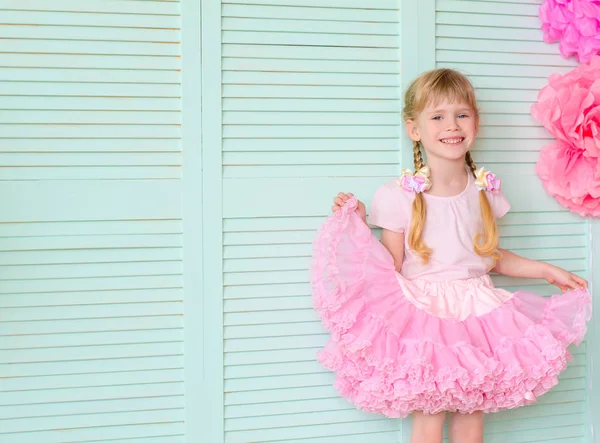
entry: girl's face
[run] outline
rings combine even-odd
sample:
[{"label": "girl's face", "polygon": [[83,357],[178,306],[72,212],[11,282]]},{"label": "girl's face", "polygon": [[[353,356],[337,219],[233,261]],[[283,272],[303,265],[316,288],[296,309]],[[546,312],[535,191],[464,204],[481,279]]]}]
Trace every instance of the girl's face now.
[{"label": "girl's face", "polygon": [[451,103],[447,101],[443,101],[435,106],[429,105],[419,113],[417,119],[406,121],[406,129],[409,136],[413,141],[420,141],[429,160],[434,157],[441,159],[454,160],[463,159],[466,153],[471,149],[478,131],[478,116],[471,107],[464,103]]}]

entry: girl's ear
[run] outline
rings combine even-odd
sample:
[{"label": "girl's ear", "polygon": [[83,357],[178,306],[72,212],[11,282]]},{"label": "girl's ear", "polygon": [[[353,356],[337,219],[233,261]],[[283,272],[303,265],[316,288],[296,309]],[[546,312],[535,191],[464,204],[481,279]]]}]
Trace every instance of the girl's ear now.
[{"label": "girl's ear", "polygon": [[416,141],[420,141],[420,136],[418,128],[416,122],[413,120],[407,120],[405,124],[406,132],[410,139],[416,142]]}]

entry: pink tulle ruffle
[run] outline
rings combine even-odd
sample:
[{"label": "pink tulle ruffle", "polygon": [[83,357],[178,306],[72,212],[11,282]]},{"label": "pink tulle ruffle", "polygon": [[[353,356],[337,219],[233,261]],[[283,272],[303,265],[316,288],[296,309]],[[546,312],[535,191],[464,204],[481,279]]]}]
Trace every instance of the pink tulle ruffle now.
[{"label": "pink tulle ruffle", "polygon": [[559,49],[564,58],[576,55],[580,63],[588,62],[593,56],[600,53],[600,0],[545,0],[539,11],[539,17],[542,22],[542,30],[544,34],[544,40],[548,43],[560,42]]},{"label": "pink tulle ruffle", "polygon": [[390,255],[355,212],[356,202],[353,198],[342,210],[327,219],[315,236],[311,279],[314,305],[326,329],[331,332],[332,339],[319,354],[319,362],[337,374],[335,386],[342,395],[362,410],[391,417],[403,417],[416,410],[431,414],[443,411],[458,411],[466,413],[476,411],[493,412],[529,404],[557,384],[559,373],[565,369],[570,356],[567,346],[582,341],[591,312],[591,299],[587,291],[571,291],[548,299],[528,292],[517,292],[509,301],[482,316],[471,316],[463,320],[437,317],[417,308],[402,294]]},{"label": "pink tulle ruffle", "polygon": [[538,95],[538,101],[531,107],[532,116],[543,124],[552,135],[557,138],[557,142],[543,148],[537,166],[537,171],[547,192],[556,198],[561,205],[583,216],[600,217],[600,56],[596,56],[587,64],[582,64],[565,75],[555,74],[549,77],[549,84],[542,89]]}]

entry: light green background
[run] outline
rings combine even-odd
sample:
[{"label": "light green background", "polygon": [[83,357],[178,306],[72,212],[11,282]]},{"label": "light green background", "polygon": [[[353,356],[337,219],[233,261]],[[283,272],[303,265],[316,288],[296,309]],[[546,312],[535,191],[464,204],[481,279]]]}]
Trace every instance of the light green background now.
[{"label": "light green background", "polygon": [[[540,1],[256,0],[151,1],[137,0],[0,0],[0,51],[0,442],[5,443],[127,442],[132,443],[247,443],[254,442],[375,443],[408,442],[409,423],[359,413],[332,389],[333,376],[315,363],[315,352],[328,340],[312,308],[307,272],[314,230],[329,211],[331,197],[338,191],[352,191],[368,204],[375,188],[411,163],[410,145],[404,137],[400,114],[403,88],[421,71],[438,66],[456,68],[469,75],[476,86],[482,113],[482,126],[474,160],[500,176],[514,209],[502,222],[502,246],[529,257],[547,260],[588,277],[599,270],[599,226],[562,210],[542,189],[534,170],[538,150],[552,140],[528,113],[549,73],[569,71],[576,63],[562,59],[556,46],[543,43],[537,12]],[[591,435],[592,423],[600,424],[598,355],[600,336],[592,329],[556,389],[535,406],[489,416],[486,442],[599,442]],[[554,290],[540,281],[519,281],[499,276],[495,283],[510,289],[522,287],[548,295]]]}]

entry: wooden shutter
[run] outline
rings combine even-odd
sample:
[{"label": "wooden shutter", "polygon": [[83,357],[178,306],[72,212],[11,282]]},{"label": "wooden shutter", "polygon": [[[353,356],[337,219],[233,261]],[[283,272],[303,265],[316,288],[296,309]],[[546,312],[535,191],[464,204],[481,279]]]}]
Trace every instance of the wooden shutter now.
[{"label": "wooden shutter", "polygon": [[[502,246],[526,257],[544,260],[588,278],[589,239],[587,222],[561,208],[543,189],[534,169],[540,148],[552,141],[552,137],[530,116],[530,107],[536,101],[538,92],[547,82],[547,77],[554,72],[564,73],[576,66],[576,61],[563,59],[556,46],[543,43],[538,16],[539,1],[467,1],[436,0],[436,67],[454,68],[469,75],[476,89],[480,107],[482,124],[474,156],[475,163],[495,172],[503,179],[503,185],[513,208],[501,223]],[[573,350],[574,358],[557,387],[539,400],[536,406],[492,415],[488,417],[486,442],[587,442],[588,420],[586,408],[588,360],[586,342]],[[558,289],[543,282],[496,277],[497,284],[513,291],[521,288],[546,295],[554,294]]]},{"label": "wooden shutter", "polygon": [[225,439],[227,443],[259,442],[286,442],[298,439],[314,442],[397,442],[402,422],[360,413],[332,388],[334,376],[315,362],[317,351],[328,339],[313,310],[308,279],[308,271],[313,233],[330,209],[332,197],[339,191],[356,191],[367,202],[378,185],[397,174],[400,161],[399,12],[398,2],[391,0],[378,1],[245,0],[223,2],[222,14],[223,42],[223,160]]},{"label": "wooden shutter", "polygon": [[0,438],[4,443],[116,441],[166,443],[183,442],[184,425],[182,265],[180,99],[180,7],[177,1],[37,0],[20,1],[0,0],[0,165],[0,201]]}]

